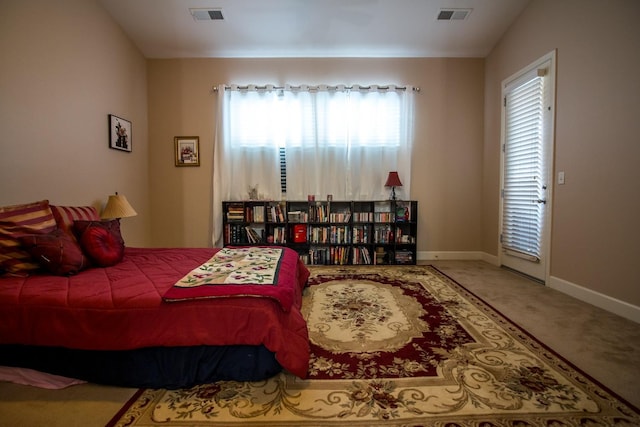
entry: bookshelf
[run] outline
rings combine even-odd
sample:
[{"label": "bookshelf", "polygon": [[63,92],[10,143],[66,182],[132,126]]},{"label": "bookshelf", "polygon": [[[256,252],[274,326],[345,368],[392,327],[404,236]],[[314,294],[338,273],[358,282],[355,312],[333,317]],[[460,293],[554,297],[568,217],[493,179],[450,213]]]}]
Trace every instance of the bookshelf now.
[{"label": "bookshelf", "polygon": [[416,264],[417,215],[418,211],[417,201],[386,200],[382,201],[275,201],[250,200],[246,201],[223,201],[223,214],[224,245],[277,245],[286,246],[296,250],[306,265],[349,265],[353,264],[378,265]]}]

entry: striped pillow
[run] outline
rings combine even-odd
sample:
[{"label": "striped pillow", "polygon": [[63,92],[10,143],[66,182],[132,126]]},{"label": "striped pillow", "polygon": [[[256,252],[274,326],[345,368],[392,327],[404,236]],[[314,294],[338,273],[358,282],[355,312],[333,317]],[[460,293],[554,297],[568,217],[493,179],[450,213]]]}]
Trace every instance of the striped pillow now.
[{"label": "striped pillow", "polygon": [[92,221],[99,221],[100,217],[96,208],[91,206],[60,206],[50,205],[51,209],[57,224],[58,228],[70,235],[75,242],[76,238],[73,229],[73,225],[76,220]]},{"label": "striped pillow", "polygon": [[0,207],[0,273],[6,273],[25,276],[37,270],[41,267],[20,244],[19,237],[28,234],[49,233],[58,228],[47,200],[26,204]]}]

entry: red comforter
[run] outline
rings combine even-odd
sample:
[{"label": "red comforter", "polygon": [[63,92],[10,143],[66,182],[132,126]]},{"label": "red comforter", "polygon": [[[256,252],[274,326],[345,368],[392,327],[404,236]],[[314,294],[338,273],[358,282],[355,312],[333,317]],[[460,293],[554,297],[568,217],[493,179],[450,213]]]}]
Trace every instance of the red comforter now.
[{"label": "red comforter", "polygon": [[309,347],[306,323],[300,312],[302,290],[309,273],[305,266],[299,261],[283,263],[279,280],[294,280],[299,288],[291,311],[285,312],[276,301],[270,298],[241,297],[185,301],[177,303],[162,302],[164,293],[187,273],[212,257],[217,249],[205,248],[155,249],[127,248],[122,262],[112,267],[89,269],[70,277],[36,275],[25,278],[0,278],[0,344],[16,344],[50,346],[96,350],[123,350],[159,346],[226,345],[240,344],[263,345],[274,353],[279,363],[291,373],[304,378],[308,371]]}]

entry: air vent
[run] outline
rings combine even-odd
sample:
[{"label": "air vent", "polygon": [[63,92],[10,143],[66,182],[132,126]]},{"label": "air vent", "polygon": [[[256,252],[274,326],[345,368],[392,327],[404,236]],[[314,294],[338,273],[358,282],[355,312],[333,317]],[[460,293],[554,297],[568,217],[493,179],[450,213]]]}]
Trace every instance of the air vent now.
[{"label": "air vent", "polygon": [[472,10],[473,9],[441,9],[437,17],[437,20],[442,21],[447,21],[464,20],[468,17]]},{"label": "air vent", "polygon": [[221,9],[189,9],[191,14],[196,21],[202,21],[223,20],[224,18]]}]

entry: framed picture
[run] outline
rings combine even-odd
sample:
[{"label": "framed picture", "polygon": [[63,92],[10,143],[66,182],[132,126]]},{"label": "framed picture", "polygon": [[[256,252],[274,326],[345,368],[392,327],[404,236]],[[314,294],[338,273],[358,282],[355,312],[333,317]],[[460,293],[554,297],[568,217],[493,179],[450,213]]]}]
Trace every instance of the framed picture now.
[{"label": "framed picture", "polygon": [[109,116],[109,148],[130,152],[132,151],[132,126],[131,122],[127,120],[111,114]]},{"label": "framed picture", "polygon": [[183,136],[174,138],[175,148],[175,166],[200,166],[199,149],[199,137],[195,136]]}]

